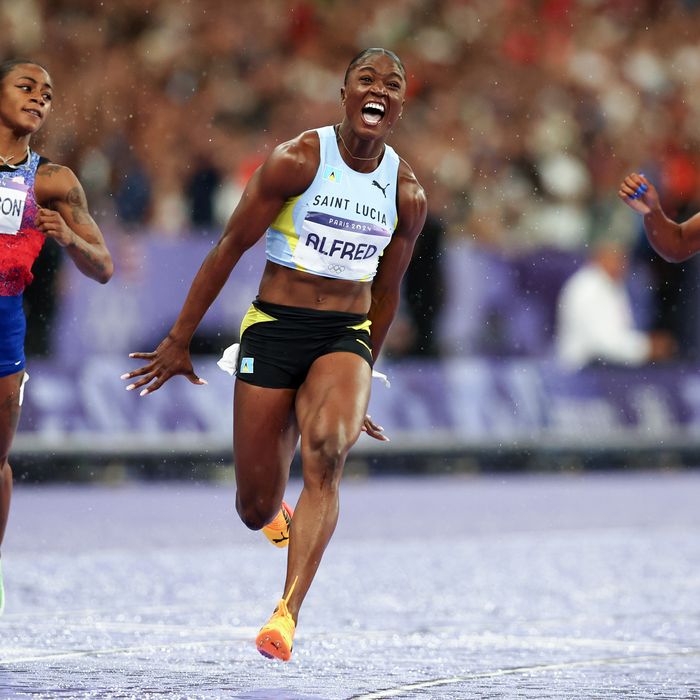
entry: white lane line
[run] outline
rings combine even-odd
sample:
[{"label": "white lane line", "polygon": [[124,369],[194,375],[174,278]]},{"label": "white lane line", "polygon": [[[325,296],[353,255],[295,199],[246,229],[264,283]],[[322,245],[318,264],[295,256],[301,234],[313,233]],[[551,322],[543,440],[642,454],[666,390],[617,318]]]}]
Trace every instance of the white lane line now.
[{"label": "white lane line", "polygon": [[161,653],[166,650],[178,648],[192,648],[234,644],[251,640],[247,637],[222,639],[160,643],[152,643],[144,645],[139,645],[87,650],[79,650],[67,652],[46,653],[0,660],[0,669],[6,669],[11,665],[41,661],[52,661],[92,657],[99,657],[113,655],[126,655],[147,652],[157,652]]},{"label": "white lane line", "polygon": [[[478,634],[457,633],[453,638],[453,643],[462,646],[466,644],[551,649],[560,649],[564,646],[639,653],[673,653],[689,648],[682,642],[671,643],[637,640],[624,640],[548,635],[482,633]],[[227,637],[234,636],[244,638],[256,635],[258,628],[251,626],[238,626],[226,623],[195,625],[191,622],[177,623],[103,621],[96,622],[86,621],[60,622],[61,631],[89,629],[93,631],[141,634],[187,633],[191,635],[202,634],[208,636],[219,633]],[[382,641],[393,637],[396,633],[390,630],[348,630],[343,635],[344,639],[356,638],[366,640]],[[421,640],[433,637],[441,638],[453,632],[458,632],[457,628],[445,626],[407,633],[403,638]],[[319,629],[312,632],[313,639],[334,639],[337,634]]]},{"label": "white lane line", "polygon": [[[216,602],[198,601],[197,605],[175,604],[123,606],[117,611],[105,608],[88,608],[45,610],[29,610],[9,612],[6,610],[3,616],[3,622],[23,623],[36,618],[44,620],[48,617],[54,618],[61,617],[103,617],[107,615],[114,617],[119,616],[126,618],[131,615],[154,614],[181,614],[221,609],[223,604]],[[670,618],[681,618],[685,620],[700,616],[700,610],[672,609],[670,610],[648,610],[625,613],[612,613],[604,615],[577,615],[562,617],[519,619],[518,625],[541,626],[565,623],[576,623],[580,625],[601,620],[624,620],[630,618],[637,620],[645,620],[661,616],[666,620]],[[457,629],[452,625],[436,625],[431,631],[439,631]],[[224,606],[233,609],[236,604],[232,602],[224,602]],[[508,624],[505,619],[502,624]]]},{"label": "white lane line", "polygon": [[[202,645],[207,646],[223,643],[247,641],[253,638],[258,631],[257,627],[219,624],[196,627],[189,625],[169,625],[129,623],[98,623],[72,623],[62,629],[79,630],[87,628],[108,633],[109,631],[127,633],[181,633],[186,630],[190,636],[202,634],[209,638],[200,641],[192,639],[175,642],[163,640],[159,643],[153,642],[144,646],[123,646],[111,648],[35,654],[13,658],[10,654],[18,652],[18,648],[0,648],[0,663],[25,663],[50,659],[116,655],[155,648],[162,649]],[[454,641],[462,647],[466,644],[531,648],[560,649],[564,646],[626,652],[630,654],[646,653],[656,656],[669,656],[688,653],[688,645],[645,641],[594,639],[567,637],[483,633],[476,635],[458,635]],[[342,637],[380,641],[392,637],[395,632],[374,630],[347,631]],[[437,636],[433,630],[426,632],[416,632],[405,636],[420,639]],[[333,639],[335,635],[318,629],[312,635],[314,639]],[[223,638],[219,641],[211,640],[210,635],[221,632]]]},{"label": "white lane line", "polygon": [[[549,648],[560,648],[564,645],[575,647],[619,650],[628,652],[669,653],[680,650],[687,649],[688,645],[681,642],[672,643],[632,640],[577,637],[567,636],[506,633],[501,634],[487,632],[476,634],[464,634],[459,632],[458,628],[451,626],[433,628],[427,631],[418,631],[402,635],[402,638],[410,638],[414,636],[425,637],[431,636],[441,638],[451,633],[455,644],[462,646],[466,643],[479,644],[519,646]],[[394,636],[396,632],[378,632],[368,631],[363,634],[355,633],[356,636],[384,638]]]},{"label": "white lane line", "polygon": [[[18,612],[4,612],[3,621],[22,621],[35,618],[60,617],[64,616],[81,617],[103,616],[108,614],[125,616],[154,613],[182,613],[191,612],[196,607],[184,604],[165,604],[161,605],[140,605],[119,607],[118,611],[106,608],[82,608],[49,610],[51,609],[16,611]],[[221,609],[222,602],[198,602],[195,610]],[[228,601],[224,601],[223,606],[228,605]]]},{"label": "white lane line", "polygon": [[[512,674],[592,665],[634,663],[644,660],[680,656],[700,655],[700,649],[678,648],[662,644],[631,642],[619,643],[603,640],[597,640],[600,646],[613,648],[623,646],[631,653],[643,651],[654,652],[639,656],[627,656],[566,662],[561,664],[545,664],[443,678],[379,692],[379,696],[374,694],[355,696],[359,698],[393,697],[403,691],[457,683],[464,681]],[[249,642],[257,631],[257,627],[229,627],[221,630],[228,635],[220,639],[192,639],[180,642],[164,641],[146,644],[59,652],[44,652],[15,657],[5,656],[11,649],[0,650],[3,657],[0,661],[0,667],[14,664],[117,655],[185,648],[208,647]],[[512,635],[474,635],[468,638],[478,642],[507,642],[514,646],[522,645],[528,648],[533,647],[533,637],[516,637]],[[596,641],[561,638],[558,644],[552,644],[557,640],[547,640],[546,647],[560,647],[562,643],[586,641],[583,646],[594,646]],[[190,634],[215,632],[217,628],[190,628]],[[313,636],[331,637],[322,634]]]},{"label": "white lane line", "polygon": [[[149,622],[138,623],[101,621],[99,622],[67,622],[56,623],[52,629],[60,628],[60,632],[89,630],[103,632],[107,634],[111,632],[127,634],[173,634],[182,636],[184,632],[189,635],[202,634],[209,636],[214,633],[221,633],[227,636],[232,633],[257,634],[259,627],[247,627],[224,623],[214,624],[194,624],[190,621],[180,624]],[[20,626],[15,626],[18,635],[22,633]],[[43,630],[44,634],[49,629],[49,625],[45,625]]]},{"label": "white lane line", "polygon": [[502,676],[595,666],[636,664],[678,656],[700,656],[700,649],[691,649],[663,654],[652,654],[640,656],[611,657],[605,658],[517,667],[464,675],[441,678],[428,681],[418,682],[378,691],[350,696],[349,700],[382,700],[386,698],[397,697],[409,691],[422,690],[481,679],[502,677]]}]

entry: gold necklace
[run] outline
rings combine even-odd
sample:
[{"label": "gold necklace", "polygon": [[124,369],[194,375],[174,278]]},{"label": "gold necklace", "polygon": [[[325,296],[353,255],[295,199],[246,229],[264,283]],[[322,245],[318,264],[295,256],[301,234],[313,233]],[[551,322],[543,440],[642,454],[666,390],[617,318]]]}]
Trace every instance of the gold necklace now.
[{"label": "gold necklace", "polygon": [[384,151],[385,145],[382,146],[382,151],[376,156],[368,158],[364,157],[359,157],[353,154],[347,146],[340,132],[340,126],[336,124],[335,131],[346,151],[352,158],[357,160],[364,161],[373,161],[381,157]]},{"label": "gold necklace", "polygon": [[[3,157],[5,156],[0,155],[0,167],[7,167],[13,169],[17,169],[21,164],[20,162],[16,165],[12,165],[9,161],[15,160],[15,156]],[[29,157],[30,153],[29,147],[27,147],[26,153],[22,160]]]}]

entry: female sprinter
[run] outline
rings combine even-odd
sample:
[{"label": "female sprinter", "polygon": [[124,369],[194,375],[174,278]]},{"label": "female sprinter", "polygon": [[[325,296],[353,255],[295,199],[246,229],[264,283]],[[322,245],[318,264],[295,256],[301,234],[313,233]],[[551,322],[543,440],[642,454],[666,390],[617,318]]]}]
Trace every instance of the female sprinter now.
[{"label": "female sprinter", "polygon": [[[32,280],[31,268],[47,237],[52,238],[66,250],[82,273],[104,284],[110,279],[113,269],[111,257],[98,227],[89,214],[83,189],[71,169],[51,163],[32,151],[29,145],[32,135],[41,128],[51,109],[53,91],[50,77],[43,67],[30,61],[16,60],[0,63],[0,545],[7,525],[12,487],[12,475],[8,456],[18,423],[25,372],[24,340],[26,323],[22,304],[23,290]],[[0,613],[4,605],[4,594],[0,570]]]},{"label": "female sprinter", "polygon": [[208,255],[195,278],[175,324],[155,352],[130,354],[149,363],[122,376],[125,380],[140,377],[126,388],[142,388],[141,395],[157,390],[173,375],[182,374],[195,384],[205,383],[194,374],[188,347],[192,335],[242,255],[265,234],[267,261],[256,298],[243,320],[234,394],[234,458],[237,484],[236,507],[243,522],[251,529],[284,529],[285,511],[282,501],[295,448],[301,437],[303,485],[290,528],[287,571],[282,600],[257,637],[257,649],[265,656],[289,660],[300,609],[338,520],[339,484],[346,456],[362,431],[383,440],[381,429],[366,416],[372,368],[398,307],[401,281],[426,217],[426,198],[410,167],[384,142],[403,110],[407,79],[401,60],[389,50],[374,48],[365,50],[350,62],[340,94],[344,115],[341,124],[308,131],[277,147],[252,177],[219,242]]}]

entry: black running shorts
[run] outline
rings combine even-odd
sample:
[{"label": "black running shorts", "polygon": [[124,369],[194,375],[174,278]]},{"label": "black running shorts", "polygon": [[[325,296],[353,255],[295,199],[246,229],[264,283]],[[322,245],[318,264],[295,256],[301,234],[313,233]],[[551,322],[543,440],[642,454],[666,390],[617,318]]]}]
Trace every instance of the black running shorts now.
[{"label": "black running shorts", "polygon": [[373,363],[369,321],[366,315],[316,310],[273,304],[255,299],[242,321],[240,334],[241,340],[236,372],[237,379],[259,386],[271,388],[299,388],[304,381],[311,366],[318,357],[335,352],[351,352],[364,358],[372,368]]}]

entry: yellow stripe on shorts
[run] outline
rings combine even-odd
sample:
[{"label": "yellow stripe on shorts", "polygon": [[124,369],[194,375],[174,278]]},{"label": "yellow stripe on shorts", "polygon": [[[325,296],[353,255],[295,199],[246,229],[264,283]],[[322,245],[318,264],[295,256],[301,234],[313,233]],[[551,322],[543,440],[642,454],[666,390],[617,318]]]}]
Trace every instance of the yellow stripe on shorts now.
[{"label": "yellow stripe on shorts", "polygon": [[371,324],[371,320],[367,319],[366,320],[359,324],[353,326],[349,326],[351,329],[360,331],[365,330],[370,331]]},{"label": "yellow stripe on shorts", "polygon": [[359,343],[366,347],[370,354],[370,357],[373,357],[372,351],[370,347],[363,341],[357,338],[355,340]]},{"label": "yellow stripe on shorts", "polygon": [[251,326],[257,323],[264,322],[276,321],[276,318],[258,309],[253,305],[251,304],[242,321],[239,333],[239,337],[242,337],[244,332]]}]

